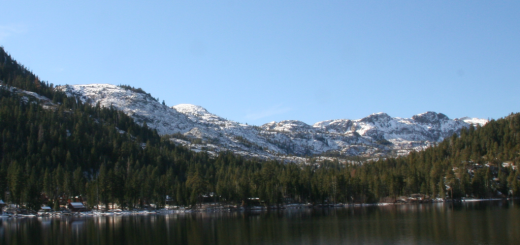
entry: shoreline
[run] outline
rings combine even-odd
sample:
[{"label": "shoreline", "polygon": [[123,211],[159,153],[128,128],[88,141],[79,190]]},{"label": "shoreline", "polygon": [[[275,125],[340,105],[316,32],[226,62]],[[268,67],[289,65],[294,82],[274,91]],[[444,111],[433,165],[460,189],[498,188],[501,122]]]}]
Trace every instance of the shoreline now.
[{"label": "shoreline", "polygon": [[307,204],[290,204],[279,206],[272,206],[268,207],[262,206],[242,207],[238,207],[230,205],[217,206],[201,208],[187,208],[183,207],[177,208],[167,208],[148,210],[126,210],[116,209],[105,211],[98,211],[98,210],[83,212],[72,212],[68,213],[58,212],[51,212],[45,215],[31,214],[0,214],[0,219],[11,219],[40,218],[82,217],[124,216],[155,215],[183,214],[198,213],[231,213],[235,212],[254,213],[274,211],[312,209],[342,209],[360,207],[375,207],[394,206],[415,205],[419,204],[460,203],[493,202],[491,201],[512,201],[520,199],[520,198],[499,198],[477,199],[472,198],[470,199],[463,199],[455,201],[448,200],[442,201],[420,202],[411,202],[403,203],[399,202],[391,203],[366,203],[344,204],[331,204],[325,205],[321,204],[317,205]]}]

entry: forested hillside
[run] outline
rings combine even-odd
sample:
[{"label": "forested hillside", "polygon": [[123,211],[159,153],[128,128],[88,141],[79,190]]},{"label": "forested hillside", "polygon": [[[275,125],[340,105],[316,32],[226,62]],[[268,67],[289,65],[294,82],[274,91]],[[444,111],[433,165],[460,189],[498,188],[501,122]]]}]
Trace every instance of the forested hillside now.
[{"label": "forested hillside", "polygon": [[[172,143],[144,125],[140,126],[123,113],[114,109],[84,104],[79,100],[54,90],[52,84],[40,81],[38,77],[16,62],[0,47],[0,129],[1,135],[0,170],[0,199],[38,209],[42,201],[52,205],[79,196],[92,207],[98,201],[104,204],[117,203],[124,207],[135,207],[150,203],[165,205],[167,195],[173,198],[172,202],[181,205],[191,205],[201,201],[203,196],[211,196],[217,201],[237,204],[246,203],[249,197],[258,197],[268,205],[292,201],[321,203],[326,202],[376,202],[386,198],[420,193],[434,197],[485,197],[518,195],[519,173],[516,168],[520,155],[520,114],[512,114],[502,119],[491,121],[482,127],[465,130],[422,152],[412,152],[409,156],[359,164],[346,165],[335,162],[301,165],[241,158],[230,153],[223,153],[211,159],[208,154],[192,152],[185,148]],[[37,93],[50,99],[54,106],[44,108],[40,99],[9,89],[13,87]]]}]

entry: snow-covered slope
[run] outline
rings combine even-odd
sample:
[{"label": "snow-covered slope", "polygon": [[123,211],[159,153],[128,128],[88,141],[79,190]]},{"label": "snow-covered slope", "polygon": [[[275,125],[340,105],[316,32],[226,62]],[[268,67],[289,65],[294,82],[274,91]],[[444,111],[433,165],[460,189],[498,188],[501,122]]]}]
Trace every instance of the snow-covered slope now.
[{"label": "snow-covered slope", "polygon": [[378,156],[406,154],[413,150],[421,150],[458,132],[462,128],[471,125],[484,125],[488,120],[475,118],[450,119],[442,113],[428,112],[416,115],[411,118],[394,118],[384,113],[377,113],[358,120],[341,119],[318,122],[313,125],[294,120],[267,123],[261,126],[252,126],[228,120],[212,114],[202,107],[188,104],[182,104],[171,107],[163,105],[144,92],[108,84],[92,84],[90,85],[69,85],[57,87],[69,96],[77,96],[84,102],[107,107],[111,106],[133,117],[140,124],[146,122],[149,127],[154,128],[162,135],[172,135],[172,141],[189,146],[193,150],[205,150],[211,153],[226,150],[231,150],[238,154],[267,158],[283,158],[289,155],[302,156],[313,156],[328,153],[345,155]]},{"label": "snow-covered slope", "polygon": [[95,106],[98,102],[103,107],[113,107],[122,111],[133,118],[137,123],[142,124],[146,122],[149,127],[157,129],[158,133],[162,135],[167,134],[171,134],[180,132],[182,133],[193,128],[193,123],[189,120],[187,116],[174,110],[158,102],[152,97],[145,93],[140,93],[114,85],[104,84],[91,84],[87,85],[67,85],[56,88],[63,91],[69,96],[77,96],[85,103],[89,103]]}]

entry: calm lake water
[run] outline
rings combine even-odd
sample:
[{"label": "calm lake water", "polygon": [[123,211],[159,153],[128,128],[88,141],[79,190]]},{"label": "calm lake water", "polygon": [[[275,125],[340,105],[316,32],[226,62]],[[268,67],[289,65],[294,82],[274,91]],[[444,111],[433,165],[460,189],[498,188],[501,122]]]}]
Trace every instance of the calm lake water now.
[{"label": "calm lake water", "polygon": [[116,216],[100,217],[27,218],[19,219],[0,219],[0,244],[183,244],[410,244],[520,244],[520,203],[516,201],[495,201],[458,204],[435,204],[359,207],[328,209],[311,209],[253,213],[236,212],[230,213],[202,213]]}]

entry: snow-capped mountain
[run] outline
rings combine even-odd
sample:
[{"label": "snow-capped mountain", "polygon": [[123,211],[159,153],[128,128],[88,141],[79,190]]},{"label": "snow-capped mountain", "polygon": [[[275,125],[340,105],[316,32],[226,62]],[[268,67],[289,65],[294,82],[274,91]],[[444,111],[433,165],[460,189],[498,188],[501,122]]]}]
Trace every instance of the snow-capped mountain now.
[{"label": "snow-capped mountain", "polygon": [[421,150],[458,132],[463,128],[472,125],[484,125],[488,120],[473,118],[450,119],[443,113],[428,112],[416,115],[411,118],[395,118],[383,113],[377,113],[358,120],[341,119],[318,122],[312,125],[296,120],[287,120],[279,122],[272,122],[259,126],[253,126],[231,121],[210,113],[202,107],[188,104],[182,104],[171,107],[162,104],[148,94],[142,91],[108,84],[91,84],[89,85],[68,85],[57,87],[69,96],[76,96],[86,103],[108,107],[112,106],[128,114],[141,124],[145,123],[162,135],[171,135],[171,141],[188,146],[195,151],[204,150],[213,153],[225,150],[230,150],[238,154],[266,158],[286,158],[290,155],[303,157],[330,154],[348,156],[378,156],[407,154],[412,150]]}]

